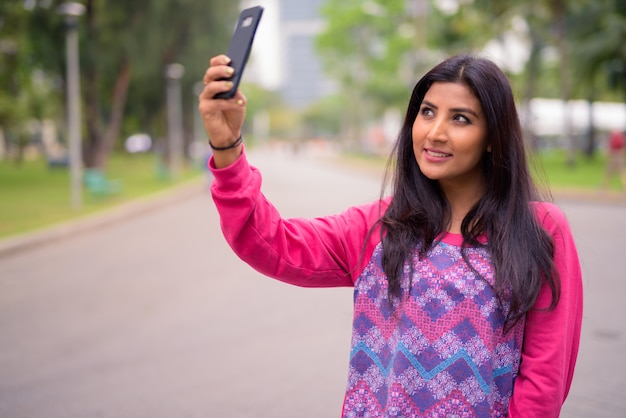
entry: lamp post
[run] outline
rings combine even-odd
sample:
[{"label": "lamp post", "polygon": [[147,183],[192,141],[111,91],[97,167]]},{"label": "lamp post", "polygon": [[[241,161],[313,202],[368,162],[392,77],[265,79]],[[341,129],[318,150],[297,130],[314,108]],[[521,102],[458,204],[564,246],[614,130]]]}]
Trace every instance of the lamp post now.
[{"label": "lamp post", "polygon": [[79,209],[82,205],[82,145],[81,130],[80,93],[79,51],[78,38],[78,18],[85,13],[85,6],[75,2],[66,2],[59,7],[58,12],[65,16],[66,28],[67,90],[67,114],[70,170],[71,201],[73,209]]},{"label": "lamp post", "polygon": [[183,161],[183,151],[182,106],[182,101],[180,81],[184,73],[184,66],[177,63],[167,65],[165,73],[167,84],[168,142],[169,148],[169,164],[171,172],[173,178],[177,178],[180,174]]}]

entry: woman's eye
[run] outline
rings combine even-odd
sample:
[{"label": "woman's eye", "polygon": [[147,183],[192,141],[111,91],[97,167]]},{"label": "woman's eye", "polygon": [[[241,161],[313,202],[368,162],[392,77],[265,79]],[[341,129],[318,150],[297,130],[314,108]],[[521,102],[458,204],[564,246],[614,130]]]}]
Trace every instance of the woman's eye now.
[{"label": "woman's eye", "polygon": [[432,116],[433,114],[433,113],[432,109],[425,107],[420,110],[420,114],[424,116]]},{"label": "woman's eye", "polygon": [[470,123],[470,121],[466,116],[462,115],[456,115],[454,118],[454,120],[464,123]]}]

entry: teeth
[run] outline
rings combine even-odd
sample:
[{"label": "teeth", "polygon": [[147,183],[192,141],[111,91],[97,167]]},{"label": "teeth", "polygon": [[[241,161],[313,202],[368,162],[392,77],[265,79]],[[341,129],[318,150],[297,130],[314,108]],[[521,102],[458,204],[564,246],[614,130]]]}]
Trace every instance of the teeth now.
[{"label": "teeth", "polygon": [[435,157],[443,158],[449,156],[450,154],[435,152],[431,151],[427,151],[428,154]]}]

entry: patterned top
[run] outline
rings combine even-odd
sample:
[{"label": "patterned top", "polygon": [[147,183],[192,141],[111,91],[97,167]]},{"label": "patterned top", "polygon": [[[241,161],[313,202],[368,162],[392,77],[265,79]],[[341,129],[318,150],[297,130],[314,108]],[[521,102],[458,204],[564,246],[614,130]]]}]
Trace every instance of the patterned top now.
[{"label": "patterned top", "polygon": [[376,247],[370,262],[355,283],[353,332],[350,359],[349,379],[343,414],[347,417],[380,417],[389,416],[412,417],[490,417],[505,416],[520,361],[523,326],[523,320],[505,335],[502,331],[506,310],[500,307],[493,288],[493,270],[488,252],[483,248],[467,249],[467,256],[473,266],[483,277],[477,277],[462,258],[460,247],[439,241],[421,261],[416,250],[413,260],[414,270],[412,276],[407,265],[404,274],[401,301],[392,313],[387,296],[387,279],[381,267],[382,244]]},{"label": "patterned top", "polygon": [[552,237],[555,247],[555,266],[561,282],[560,300],[556,308],[548,310],[552,292],[546,284],[542,288],[533,309],[506,334],[502,333],[504,319],[510,307],[498,300],[493,290],[494,270],[486,247],[464,248],[471,267],[461,257],[462,236],[446,233],[422,260],[417,257],[417,251],[405,268],[401,287],[403,296],[392,311],[387,299],[387,280],[381,268],[380,228],[368,233],[389,204],[389,199],[349,208],[341,214],[312,219],[284,219],[262,193],[260,172],[249,165],[245,154],[227,168],[216,169],[210,159],[209,166],[214,176],[211,192],[219,213],[224,236],[237,255],[262,274],[302,287],[354,286],[354,317],[348,381],[343,410],[344,417],[490,417],[557,418],[571,385],[578,351],[582,318],[582,280],[577,251],[567,220],[558,207],[549,203],[532,203],[538,221]]}]

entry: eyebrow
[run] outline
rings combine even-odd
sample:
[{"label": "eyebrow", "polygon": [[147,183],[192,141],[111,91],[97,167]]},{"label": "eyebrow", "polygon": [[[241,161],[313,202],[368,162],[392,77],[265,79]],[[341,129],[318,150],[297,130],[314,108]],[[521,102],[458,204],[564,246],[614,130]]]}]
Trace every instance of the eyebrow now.
[{"label": "eyebrow", "polygon": [[[469,108],[452,108],[451,111],[457,113],[468,113],[472,115],[477,118],[479,118],[479,114],[473,110]],[[422,104],[424,104],[435,109],[438,109],[438,106],[426,100],[422,100]]]}]

